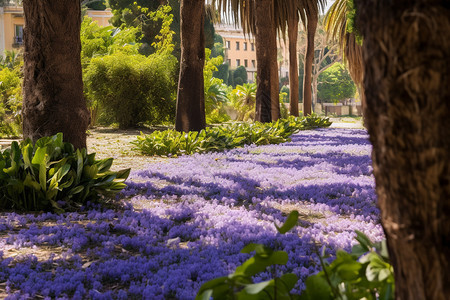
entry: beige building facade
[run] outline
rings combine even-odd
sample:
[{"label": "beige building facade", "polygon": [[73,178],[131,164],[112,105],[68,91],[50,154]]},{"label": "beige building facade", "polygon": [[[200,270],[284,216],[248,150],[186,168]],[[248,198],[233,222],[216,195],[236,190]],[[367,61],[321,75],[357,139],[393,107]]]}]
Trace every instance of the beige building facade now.
[{"label": "beige building facade", "polygon": [[[3,54],[5,50],[12,51],[10,50],[19,51],[23,44],[23,31],[25,24],[23,9],[21,6],[5,6],[0,8],[0,54]],[[109,26],[109,20],[113,15],[110,9],[104,10],[106,11],[87,10],[87,15],[97,22],[101,26]]]},{"label": "beige building facade", "polygon": [[[224,63],[228,64],[231,70],[233,70],[240,66],[244,66],[246,68],[249,82],[253,82],[255,77],[257,64],[256,59],[256,49],[254,37],[250,35],[244,35],[242,28],[237,28],[233,25],[221,24],[215,24],[215,32],[223,38],[224,50]],[[283,41],[279,39],[278,44],[278,54],[279,76],[282,77],[287,77],[289,70],[289,53]]]}]

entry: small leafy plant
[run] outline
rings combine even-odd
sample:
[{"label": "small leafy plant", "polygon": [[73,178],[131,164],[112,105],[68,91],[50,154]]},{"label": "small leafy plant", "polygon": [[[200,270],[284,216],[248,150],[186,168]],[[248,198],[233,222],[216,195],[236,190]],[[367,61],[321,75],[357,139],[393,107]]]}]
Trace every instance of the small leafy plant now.
[{"label": "small leafy plant", "polygon": [[300,300],[330,299],[345,299],[350,300],[365,299],[369,300],[382,299],[390,300],[394,298],[394,282],[393,269],[389,262],[386,241],[375,243],[371,242],[369,238],[360,231],[356,231],[357,236],[356,240],[360,243],[353,246],[351,254],[341,250],[337,250],[336,259],[329,263],[324,260],[324,255],[320,258],[323,270],[317,274],[307,278],[306,283],[306,289],[301,296]]},{"label": "small leafy plant", "polygon": [[315,115],[312,115],[305,118],[293,117],[286,119],[280,119],[275,122],[269,123],[236,123],[213,127],[197,132],[193,132],[185,133],[172,130],[160,131],[156,131],[149,135],[140,134],[135,141],[131,142],[135,148],[145,155],[151,155],[168,156],[226,150],[250,144],[262,145],[271,144],[277,144],[289,141],[291,135],[301,130],[330,126],[331,122],[326,118],[321,118]]},{"label": "small leafy plant", "polygon": [[[235,272],[227,276],[217,278],[203,284],[200,289],[195,300],[208,300],[212,297],[216,299],[291,299],[290,291],[294,287],[298,280],[297,276],[292,273],[285,274],[278,278],[276,277],[270,280],[258,283],[254,283],[252,277],[264,271],[268,268],[272,268],[272,274],[276,274],[276,265],[286,265],[288,258],[288,254],[284,251],[276,251],[262,244],[256,244],[252,243],[242,248],[241,253],[250,253],[255,251],[255,254],[241,265],[236,268]],[[284,234],[294,227],[297,223],[299,214],[296,210],[290,213],[285,222],[281,227],[275,225],[279,233]]]},{"label": "small leafy plant", "polygon": [[43,137],[34,144],[28,139],[19,143],[14,141],[9,148],[0,153],[0,209],[35,210],[53,210],[59,212],[64,211],[57,201],[63,201],[67,207],[81,206],[88,201],[96,201],[103,197],[111,196],[126,187],[124,181],[128,178],[130,169],[113,172],[109,170],[113,162],[113,158],[95,160],[95,153],[87,154],[86,149],[79,149],[75,150],[72,144],[64,142],[62,132],[50,137]]}]

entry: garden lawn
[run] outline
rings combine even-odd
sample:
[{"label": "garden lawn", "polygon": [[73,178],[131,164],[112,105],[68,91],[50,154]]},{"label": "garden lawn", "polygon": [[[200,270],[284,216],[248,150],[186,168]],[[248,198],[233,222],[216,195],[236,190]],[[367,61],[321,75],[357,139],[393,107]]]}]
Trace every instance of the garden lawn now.
[{"label": "garden lawn", "polygon": [[[80,299],[88,297],[95,299],[193,299],[201,284],[211,279],[230,273],[250,255],[238,253],[247,243],[258,242],[289,253],[289,263],[278,271],[295,273],[301,278],[293,292],[301,293],[306,277],[321,269],[316,251],[324,246],[331,255],[339,248],[350,250],[356,230],[362,231],[375,241],[384,239],[376,201],[370,157],[371,148],[366,131],[358,129],[320,129],[301,132],[292,136],[292,142],[276,145],[250,146],[219,153],[198,154],[176,158],[149,165],[146,169],[133,172],[128,181],[128,187],[120,197],[125,200],[122,209],[102,209],[93,205],[78,213],[52,214],[48,213],[34,214],[2,213],[0,221],[0,295],[10,299],[54,297]],[[295,209],[300,212],[299,225],[285,235],[278,234],[273,223],[281,224],[289,212]],[[271,276],[265,272],[255,280],[265,280]]]}]

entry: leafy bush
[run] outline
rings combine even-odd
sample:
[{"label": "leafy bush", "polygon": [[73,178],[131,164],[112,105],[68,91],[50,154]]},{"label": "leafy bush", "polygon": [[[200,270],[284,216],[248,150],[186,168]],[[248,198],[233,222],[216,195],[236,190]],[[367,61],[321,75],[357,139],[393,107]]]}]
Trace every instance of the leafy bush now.
[{"label": "leafy bush", "polygon": [[318,93],[317,97],[324,102],[338,102],[345,99],[350,98],[354,96],[356,91],[356,87],[350,76],[350,75],[343,65],[339,63],[335,63],[334,65],[329,68],[319,75]]},{"label": "leafy bush", "polygon": [[[14,69],[7,67],[0,70],[0,137],[8,137],[19,136],[21,132],[21,120],[22,98],[22,91],[21,87],[22,81],[22,74],[20,68],[23,62],[16,57],[15,55],[14,62],[9,66]],[[5,61],[10,61],[11,59],[8,60],[8,55]]]},{"label": "leafy bush", "polygon": [[135,148],[145,155],[152,155],[167,156],[215,151],[221,151],[243,146],[249,144],[261,145],[282,143],[290,140],[290,135],[301,130],[328,126],[332,123],[326,118],[320,118],[314,115],[306,118],[297,118],[291,117],[287,119],[281,119],[272,123],[237,123],[208,128],[199,132],[191,132],[187,133],[179,132],[170,129],[165,131],[156,131],[149,135],[140,134],[135,141],[131,142]]},{"label": "leafy bush", "polygon": [[256,90],[257,88],[256,83],[248,84],[246,83],[242,85],[237,85],[235,89],[230,92],[230,97],[232,106],[238,112],[237,119],[239,121],[243,121],[254,120],[255,115],[256,95]]},{"label": "leafy bush", "polygon": [[226,90],[227,87],[223,84],[223,80],[218,78],[213,77],[213,73],[218,70],[218,66],[221,66],[223,60],[222,56],[211,57],[211,50],[207,48],[205,50],[205,65],[203,73],[204,81],[205,104],[206,120],[208,124],[225,122],[230,120],[230,118],[222,105],[228,102]]},{"label": "leafy bush", "polygon": [[173,121],[175,113],[175,98],[176,86],[174,81],[177,61],[172,55],[162,55],[154,54],[148,57],[140,55],[126,55],[122,53],[116,53],[111,55],[93,58],[84,75],[84,80],[88,98],[99,105],[100,119],[104,123],[119,123],[119,127],[124,128],[135,126],[142,122],[157,124]]},{"label": "leafy bush", "polygon": [[[255,254],[241,265],[236,268],[235,272],[227,276],[217,278],[203,284],[200,289],[195,299],[198,300],[208,300],[212,297],[215,299],[291,299],[290,292],[297,282],[299,277],[292,273],[284,274],[279,278],[274,278],[265,282],[254,283],[252,277],[264,271],[269,267],[273,270],[272,274],[275,274],[276,265],[285,265],[288,261],[288,254],[284,251],[276,251],[262,244],[256,244],[252,243],[244,247],[240,253],[250,253],[255,251]],[[284,234],[296,225],[298,220],[298,212],[294,211],[290,213],[285,222],[281,227],[275,225],[279,233]]]},{"label": "leafy bush", "polygon": [[241,65],[242,66],[237,67],[233,72],[234,85],[241,85],[248,82],[248,77],[247,72],[245,67]]},{"label": "leafy bush", "polygon": [[58,201],[65,201],[65,207],[71,208],[84,204],[88,201],[96,201],[102,197],[111,196],[126,187],[125,181],[129,175],[130,169],[115,172],[109,171],[113,161],[112,158],[100,160],[95,160],[95,153],[87,154],[86,149],[79,149],[75,151],[72,144],[63,142],[63,137],[60,133],[51,137],[43,137],[34,144],[28,139],[20,143],[14,141],[10,148],[0,152],[0,209],[33,210],[46,210],[63,211]]}]

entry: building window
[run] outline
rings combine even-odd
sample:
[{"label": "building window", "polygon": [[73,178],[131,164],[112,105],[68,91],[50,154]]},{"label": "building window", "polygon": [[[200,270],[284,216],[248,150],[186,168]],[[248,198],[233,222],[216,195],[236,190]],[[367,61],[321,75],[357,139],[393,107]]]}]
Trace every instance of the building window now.
[{"label": "building window", "polygon": [[240,48],[240,42],[236,42],[236,50],[239,50]]},{"label": "building window", "polygon": [[243,45],[243,46],[244,49],[242,50],[247,51],[247,42],[244,42]]},{"label": "building window", "polygon": [[254,43],[251,43],[251,51],[255,51]]},{"label": "building window", "polygon": [[15,25],[15,31],[14,42],[14,46],[19,46],[23,44],[23,25]]},{"label": "building window", "polygon": [[227,49],[231,49],[231,45],[230,41],[226,41],[226,47]]},{"label": "building window", "polygon": [[244,61],[244,66],[247,67],[248,67],[248,61],[246,58]]},{"label": "building window", "polygon": [[252,63],[252,67],[255,68],[256,67],[256,63],[255,60],[252,60],[251,63]]},{"label": "building window", "polygon": [[231,65],[231,59],[227,59],[227,62],[230,67]]},{"label": "building window", "polygon": [[239,66],[240,66],[240,59],[236,59],[236,65]]}]

